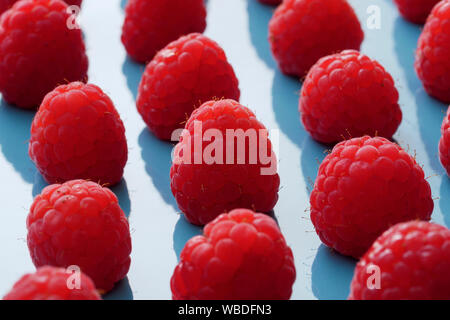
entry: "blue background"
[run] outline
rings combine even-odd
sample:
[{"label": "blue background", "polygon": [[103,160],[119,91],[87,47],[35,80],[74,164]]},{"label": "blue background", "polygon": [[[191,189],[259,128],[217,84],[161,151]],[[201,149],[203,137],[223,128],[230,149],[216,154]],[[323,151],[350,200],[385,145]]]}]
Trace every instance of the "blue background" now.
[{"label": "blue background", "polygon": [[[309,194],[326,147],[312,140],[301,126],[297,106],[301,84],[298,80],[284,76],[278,71],[272,58],[267,40],[267,26],[274,7],[265,6],[254,0],[207,0],[208,24],[205,34],[218,42],[224,49],[240,80],[241,102],[254,110],[258,118],[270,129],[280,129],[279,155],[279,172],[281,179],[280,199],[274,210],[281,229],[294,252],[297,274],[292,299],[345,299],[348,294],[355,261],[333,252],[320,243],[309,218]],[[89,81],[102,87],[112,98],[125,124],[129,148],[129,159],[122,182],[113,189],[129,219],[133,243],[132,262],[128,276],[105,298],[114,299],[170,299],[170,278],[184,244],[192,236],[200,233],[201,229],[190,225],[179,212],[170,190],[169,174],[172,145],[158,140],[149,133],[135,108],[136,92],[144,66],[133,63],[127,56],[120,40],[125,0],[84,0],[80,21],[84,32],[90,64]],[[403,113],[403,122],[394,137],[402,147],[417,155],[417,161],[423,166],[435,198],[433,221],[450,226],[449,197],[450,183],[438,159],[438,143],[440,136],[440,127],[447,106],[432,99],[424,91],[413,70],[414,52],[421,28],[400,18],[391,0],[350,0],[365,30],[365,39],[361,50],[384,65],[392,73],[400,93],[400,103]],[[0,261],[0,295],[4,295],[21,275],[35,270],[27,250],[25,220],[34,196],[46,185],[27,155],[29,129],[34,113],[11,107],[2,101],[0,107]],[[381,29],[367,29],[367,7],[377,5],[381,10]]]}]

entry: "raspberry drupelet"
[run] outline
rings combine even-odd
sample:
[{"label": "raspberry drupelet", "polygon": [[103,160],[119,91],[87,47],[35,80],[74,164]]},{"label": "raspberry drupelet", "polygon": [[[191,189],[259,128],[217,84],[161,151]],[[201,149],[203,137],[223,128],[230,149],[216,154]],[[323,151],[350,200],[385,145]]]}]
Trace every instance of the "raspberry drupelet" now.
[{"label": "raspberry drupelet", "polygon": [[236,209],[227,214],[222,214],[204,227],[204,235],[194,237],[187,242],[181,253],[180,260],[172,276],[171,283],[173,299],[178,300],[193,300],[197,299],[216,300],[286,300],[290,298],[296,275],[293,255],[275,221],[268,216],[245,209]]},{"label": "raspberry drupelet", "polygon": [[443,0],[436,5],[433,9],[418,40],[418,45],[416,53],[415,68],[418,75],[424,87],[428,94],[444,103],[450,103],[450,0]]},{"label": "raspberry drupelet", "polygon": [[142,78],[138,91],[137,106],[139,112],[151,131],[160,139],[170,140],[175,129],[182,128],[194,109],[208,100],[226,98],[239,100],[240,94],[237,79],[232,67],[228,62],[225,54],[221,47],[214,41],[198,33],[194,33],[183,37],[171,43],[157,54],[147,66]]},{"label": "raspberry drupelet", "polygon": [[272,149],[271,143],[267,136],[268,130],[256,118],[252,111],[233,100],[221,100],[207,102],[193,112],[188,121],[174,152],[174,158],[170,173],[172,192],[180,209],[185,215],[188,221],[197,225],[204,225],[218,216],[235,208],[248,208],[260,212],[270,212],[278,201],[279,178],[277,171],[276,157]]},{"label": "raspberry drupelet", "polygon": [[94,284],[90,278],[83,273],[79,273],[79,287],[74,286],[73,288],[69,287],[67,283],[72,283],[70,278],[73,274],[66,272],[65,268],[58,268],[49,266],[45,266],[37,269],[34,273],[27,274],[22,277],[16,282],[11,290],[4,296],[3,300],[102,300],[96,289]]},{"label": "raspberry drupelet", "polygon": [[396,224],[379,237],[357,265],[353,277],[349,299],[354,300],[450,300],[450,247],[450,230],[437,224],[419,221]]},{"label": "raspberry drupelet", "polygon": [[149,62],[159,50],[163,48],[168,44],[183,35],[196,32],[202,33],[206,27],[206,9],[203,0],[128,0],[125,12],[125,19],[122,31],[122,41],[129,55],[138,62],[145,63]]},{"label": "raspberry drupelet", "polygon": [[441,0],[393,0],[396,4],[401,15],[407,20],[413,23],[420,24],[424,24],[433,7]]},{"label": "raspberry drupelet", "polygon": [[335,143],[350,137],[357,137],[365,135],[378,136],[389,138],[395,133],[402,119],[402,113],[398,103],[399,95],[391,75],[376,61],[354,50],[345,50],[340,53],[328,56],[321,59],[312,67],[306,78],[302,87],[299,104],[299,110],[301,114],[301,120],[305,128],[315,140],[325,143]]},{"label": "raspberry drupelet", "polygon": [[277,8],[269,24],[269,36],[272,52],[282,72],[288,75],[298,76],[302,79],[313,65],[322,57],[347,49],[359,50],[364,37],[361,26],[355,13],[346,0],[284,0]]},{"label": "raspberry drupelet", "polygon": [[61,84],[73,81],[87,81],[88,59],[85,52],[85,46],[80,29],[71,29],[67,27],[67,21],[71,15],[67,12],[67,4],[60,0],[23,0],[16,3],[12,8],[1,15],[0,24],[0,90],[3,98],[9,103],[24,108],[37,108],[46,94]]},{"label": "raspberry drupelet", "polygon": [[331,152],[321,163],[310,199],[311,211],[311,219],[316,231],[323,243],[341,253],[358,258],[365,253],[378,236],[394,224],[415,219],[429,220],[434,206],[430,186],[424,177],[424,173],[413,157],[406,153],[400,146],[381,137],[372,138],[367,136],[344,141],[336,145]]},{"label": "raspberry drupelet", "polygon": [[69,266],[76,265],[93,280],[99,290],[108,291],[112,289],[114,284],[125,277],[130,265],[131,241],[128,220],[119,205],[117,197],[112,191],[93,182],[81,180],[72,180],[61,185],[56,184],[46,187],[34,200],[27,219],[27,242],[31,257],[36,267],[50,265],[65,268]]},{"label": "raspberry drupelet", "polygon": [[32,123],[29,147],[29,155],[47,182],[52,183],[59,183],[74,179],[86,179],[103,184],[114,185],[121,180],[128,155],[127,143],[123,123],[110,98],[98,87],[92,84],[86,84],[75,82],[70,84],[59,86],[45,97]]}]

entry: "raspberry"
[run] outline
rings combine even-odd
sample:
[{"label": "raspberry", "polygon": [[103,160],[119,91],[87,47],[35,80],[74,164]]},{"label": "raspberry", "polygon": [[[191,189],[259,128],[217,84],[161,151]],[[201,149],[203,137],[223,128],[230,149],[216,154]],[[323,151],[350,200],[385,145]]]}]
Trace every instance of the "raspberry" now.
[{"label": "raspberry", "polygon": [[441,126],[441,137],[439,143],[439,154],[440,160],[448,175],[450,176],[450,106],[449,108]]},{"label": "raspberry", "polygon": [[359,49],[364,37],[364,35],[357,17],[351,6],[344,0],[285,0],[277,8],[269,24],[269,39],[274,57],[277,61],[282,72],[289,75],[294,75],[303,78],[311,67],[316,63],[319,58],[347,49]]},{"label": "raspberry", "polygon": [[[268,133],[267,129],[260,123],[249,109],[232,100],[209,101],[193,112],[188,121],[174,152],[174,159],[170,173],[172,192],[180,209],[192,224],[203,225],[211,221],[219,215],[235,208],[248,208],[260,212],[268,212],[272,210],[278,199],[279,177],[276,171],[276,160],[270,142],[264,135]],[[211,152],[213,142],[207,143],[209,133],[220,134],[213,139],[218,148]],[[216,155],[220,159],[205,159],[209,153]],[[201,124],[203,141],[195,127]],[[267,154],[269,159],[263,159]],[[199,154],[202,158],[198,162]]]},{"label": "raspberry", "polygon": [[[450,294],[450,245],[450,229],[431,223],[419,221],[396,224],[379,237],[357,265],[351,285],[350,300],[401,300],[450,300]],[[377,266],[379,270],[379,290],[373,286],[377,283],[372,280],[376,275],[374,271]]]},{"label": "raspberry", "polygon": [[81,180],[72,180],[61,185],[56,184],[46,187],[34,200],[27,219],[28,234],[27,239],[28,246],[33,262],[36,267],[47,265],[66,267],[73,265],[79,266],[81,270],[92,278],[98,288],[107,291],[111,289],[115,283],[125,277],[130,265],[131,241],[128,221],[118,203],[118,199],[113,192],[93,182]]},{"label": "raspberry", "polygon": [[[20,0],[0,0],[0,14],[1,14],[13,6],[13,4],[19,1]],[[68,5],[74,5],[81,6],[82,0],[64,0],[64,2]]]},{"label": "raspberry", "polygon": [[161,50],[147,66],[140,84],[137,102],[138,110],[152,132],[161,139],[170,140],[174,130],[182,127],[194,109],[203,103],[215,98],[227,98],[239,100],[240,94],[238,82],[232,67],[228,62],[224,52],[216,42],[200,34],[190,34],[170,43],[165,49]]},{"label": "raspberry", "polygon": [[104,184],[114,185],[121,180],[128,153],[124,127],[119,115],[109,97],[98,87],[92,84],[84,84],[77,81],[68,85],[59,86],[45,97],[32,123],[29,147],[29,155],[47,182],[52,183],[58,183],[78,178],[91,180]]},{"label": "raspberry", "polygon": [[419,24],[424,24],[433,7],[441,0],[393,0],[396,4],[401,15],[407,20],[414,23]]},{"label": "raspberry", "polygon": [[[91,279],[83,273],[80,274],[79,288],[75,287],[71,288],[67,284],[75,285],[75,281],[71,282],[72,273],[67,273],[65,269],[47,266],[39,268],[35,273],[26,274],[16,282],[10,292],[4,296],[3,300],[101,300],[101,299]],[[73,273],[73,277],[77,276]]]},{"label": "raspberry", "polygon": [[211,300],[284,300],[290,298],[296,274],[292,252],[288,246],[275,221],[268,216],[245,209],[235,209],[229,213],[220,215],[205,227],[203,236],[195,236],[187,242],[180,256],[180,261],[175,270],[171,280],[173,299],[180,300],[206,299]]},{"label": "raspberry", "polygon": [[87,81],[88,58],[85,53],[85,47],[80,30],[67,28],[67,20],[70,19],[70,14],[66,12],[67,6],[62,0],[22,0],[17,3],[9,10],[2,15],[0,21],[0,91],[6,101],[23,108],[36,108],[41,102],[45,95],[60,84],[72,81]]},{"label": "raspberry", "polygon": [[125,20],[122,32],[122,41],[128,53],[134,60],[144,63],[150,61],[156,53],[172,41],[177,40],[180,36],[195,32],[203,32],[206,27],[206,9],[203,0],[129,0],[125,10]]},{"label": "raspberry", "polygon": [[397,129],[402,119],[402,113],[398,103],[399,95],[391,75],[376,61],[354,50],[347,50],[340,53],[322,58],[312,67],[305,80],[302,88],[299,107],[303,124],[312,137],[320,142],[331,143],[343,140],[345,136],[357,137],[365,135],[379,135],[390,139]]},{"label": "raspberry", "polygon": [[400,147],[384,138],[366,136],[341,142],[335,146],[330,154],[326,156],[320,166],[317,178],[310,198],[311,210],[311,219],[316,231],[323,243],[341,253],[357,258],[364,254],[376,238],[390,226],[397,223],[414,219],[429,220],[434,206],[429,185],[425,179],[423,170],[416,162],[414,158],[409,155]]},{"label": "raspberry", "polygon": [[450,0],[443,0],[434,7],[426,23],[418,42],[418,47],[416,52],[415,69],[424,86],[428,94],[445,103],[450,103],[450,8]]},{"label": "raspberry", "polygon": [[275,5],[277,5],[281,4],[282,0],[260,0],[258,1],[264,4]]}]

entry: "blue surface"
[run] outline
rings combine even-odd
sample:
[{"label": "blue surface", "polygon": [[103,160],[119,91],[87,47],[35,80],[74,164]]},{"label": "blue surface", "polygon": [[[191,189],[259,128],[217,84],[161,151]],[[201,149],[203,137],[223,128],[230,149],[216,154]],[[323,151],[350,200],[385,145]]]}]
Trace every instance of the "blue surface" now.
[{"label": "blue surface", "polygon": [[[301,126],[297,109],[300,81],[281,75],[271,56],[267,40],[267,25],[274,8],[260,4],[255,0],[208,0],[208,26],[205,34],[218,41],[225,51],[239,78],[243,104],[249,106],[269,129],[280,129],[279,157],[279,171],[281,179],[280,199],[274,211],[281,228],[294,254],[298,274],[293,293],[292,299],[345,299],[348,294],[355,261],[333,252],[321,244],[309,219],[308,204],[310,190],[326,147],[313,141]],[[122,207],[129,217],[133,243],[132,264],[128,276],[105,298],[116,299],[171,299],[169,281],[181,250],[188,239],[201,232],[200,228],[192,226],[179,213],[170,189],[169,173],[172,145],[158,140],[148,132],[135,107],[137,88],[144,66],[133,63],[126,55],[120,41],[124,0],[85,0],[81,17],[90,63],[90,81],[100,86],[111,96],[124,121],[129,145],[129,158],[123,181],[112,190],[118,195]],[[362,47],[363,52],[380,61],[393,75],[400,93],[400,101],[404,119],[394,138],[406,149],[417,155],[417,161],[423,165],[436,200],[432,221],[450,226],[450,184],[439,162],[437,148],[440,135],[440,125],[447,107],[427,96],[413,70],[414,51],[421,27],[406,22],[399,17],[391,0],[378,0],[366,1],[352,0],[353,5],[365,30],[365,40]],[[2,222],[0,226],[1,263],[0,268],[0,295],[4,294],[22,274],[34,270],[27,248],[25,220],[34,196],[46,185],[27,155],[27,144],[29,129],[34,113],[16,109],[2,102],[0,106],[0,189]],[[378,5],[381,10],[381,29],[369,30],[366,26],[368,15],[366,11],[369,5]]]}]

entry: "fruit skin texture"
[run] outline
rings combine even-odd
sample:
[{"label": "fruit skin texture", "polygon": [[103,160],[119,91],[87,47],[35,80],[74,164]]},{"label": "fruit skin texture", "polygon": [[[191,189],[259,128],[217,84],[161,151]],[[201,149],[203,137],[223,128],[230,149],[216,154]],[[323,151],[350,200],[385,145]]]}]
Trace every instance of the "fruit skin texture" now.
[{"label": "fruit skin texture", "polygon": [[45,97],[32,123],[29,147],[29,155],[47,182],[52,183],[59,183],[74,179],[87,179],[103,184],[114,185],[121,180],[124,167],[127,161],[128,153],[124,127],[119,115],[109,97],[98,87],[92,84],[84,84],[77,81],[68,85],[59,86]]},{"label": "fruit skin texture", "polygon": [[441,128],[441,137],[439,143],[439,156],[441,163],[445,169],[448,175],[450,176],[450,106],[447,111],[447,113],[443,120],[443,122]]},{"label": "fruit skin texture", "polygon": [[[448,271],[450,267],[450,230],[437,224],[419,221],[396,224],[379,237],[357,265],[351,285],[350,300],[450,300],[450,275]],[[367,283],[374,285],[373,279],[374,271],[370,269],[375,265],[379,267],[380,275],[380,289],[368,288]]]},{"label": "fruit skin texture", "polygon": [[66,273],[66,269],[47,266],[39,268],[35,273],[26,274],[16,282],[11,290],[4,296],[3,300],[102,300],[98,292],[97,292],[94,284],[89,277],[82,273],[80,275],[80,285],[79,289],[76,288],[70,289],[67,284],[72,284],[71,273]]},{"label": "fruit skin texture", "polygon": [[269,24],[269,36],[272,52],[282,72],[286,74],[303,78],[314,64],[322,57],[347,49],[359,50],[364,35],[357,17],[351,6],[344,0],[285,0],[276,10]]},{"label": "fruit skin texture", "polygon": [[307,76],[302,87],[299,104],[299,110],[301,114],[301,120],[305,128],[315,140],[325,143],[333,143],[346,139],[343,137],[359,137],[364,135],[379,136],[391,138],[397,129],[402,119],[402,113],[398,103],[399,95],[391,75],[376,61],[354,50],[345,50],[340,53],[322,58],[312,67]]},{"label": "fruit skin texture", "polygon": [[296,274],[292,252],[288,246],[275,221],[266,215],[245,209],[235,209],[229,213],[220,215],[206,226],[204,230],[204,235],[191,238],[186,244],[180,255],[180,261],[175,270],[171,279],[171,287],[174,300],[194,300],[198,299],[215,300],[286,300],[290,298]]},{"label": "fruit skin texture", "polygon": [[19,107],[31,109],[38,107],[46,94],[61,84],[73,81],[87,81],[88,59],[85,52],[85,47],[80,29],[68,29],[67,24],[70,14],[66,12],[68,6],[61,0],[25,0],[17,3],[9,10],[1,15],[0,24],[0,91],[6,101]]},{"label": "fruit skin texture", "polygon": [[183,37],[171,43],[157,54],[147,66],[142,78],[138,91],[137,106],[139,112],[151,131],[160,139],[170,140],[174,130],[182,128],[194,109],[209,100],[217,98],[226,98],[233,99],[238,101],[240,96],[238,81],[232,67],[228,62],[225,53],[216,42],[198,33],[194,33]]},{"label": "fruit skin texture", "polygon": [[415,69],[428,94],[445,103],[450,103],[450,10],[450,0],[443,0],[434,7],[426,23],[418,42],[418,47],[416,52]]},{"label": "fruit skin texture", "polygon": [[384,138],[365,136],[344,141],[336,145],[330,154],[326,156],[320,166],[313,190],[310,197],[311,213],[311,219],[317,233],[324,244],[343,254],[358,258],[365,253],[378,236],[394,224],[415,219],[429,220],[434,207],[429,184],[425,179],[423,170],[416,162],[414,158],[409,155],[400,147]]},{"label": "fruit skin texture", "polygon": [[125,19],[122,31],[122,41],[129,55],[138,62],[145,63],[151,60],[157,52],[173,41],[184,35],[195,32],[203,32],[206,27],[206,9],[203,0],[129,0],[125,9]]},{"label": "fruit skin texture", "polygon": [[282,0],[260,0],[258,1],[264,4],[273,5],[277,5],[281,4]]},{"label": "fruit skin texture", "polygon": [[[20,0],[0,0],[0,14],[1,14],[12,7],[14,3],[18,2]],[[74,5],[81,6],[82,0],[64,0],[64,2],[68,5]]]},{"label": "fruit skin texture", "polygon": [[396,4],[401,15],[407,20],[414,23],[419,24],[424,24],[428,16],[434,7],[440,0],[393,0]]},{"label": "fruit skin texture", "polygon": [[131,241],[128,221],[119,205],[117,197],[107,188],[102,187],[96,183],[83,180],[72,180],[61,185],[56,184],[46,187],[35,199],[31,207],[27,220],[27,242],[32,260],[36,267],[47,265],[67,268],[72,265],[76,265],[93,280],[99,290],[110,291],[115,283],[125,277],[130,265]]},{"label": "fruit skin texture", "polygon": [[[236,208],[247,208],[266,213],[272,210],[278,199],[278,191],[280,182],[276,167],[277,161],[269,139],[261,138],[260,133],[268,133],[267,129],[256,118],[252,111],[233,100],[208,101],[192,113],[180,138],[180,142],[175,146],[173,162],[170,173],[172,192],[176,199],[178,206],[190,223],[197,225],[205,225],[221,214]],[[222,155],[218,161],[210,161],[208,151],[212,145],[212,141],[206,141],[207,134],[212,131],[218,131],[223,144]],[[244,137],[247,132],[255,132],[255,137],[251,143]],[[233,145],[225,141],[233,137],[235,133],[234,152],[230,151]],[[195,128],[200,123],[202,127],[202,136],[196,134]],[[198,160],[196,154],[197,145],[202,157]],[[186,154],[191,155],[188,160]],[[227,129],[232,131],[227,134]],[[255,157],[252,161],[252,153]],[[241,146],[240,151],[236,150]]]}]

